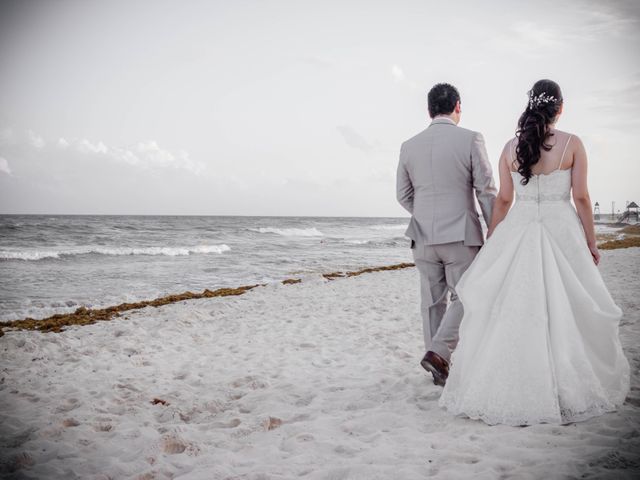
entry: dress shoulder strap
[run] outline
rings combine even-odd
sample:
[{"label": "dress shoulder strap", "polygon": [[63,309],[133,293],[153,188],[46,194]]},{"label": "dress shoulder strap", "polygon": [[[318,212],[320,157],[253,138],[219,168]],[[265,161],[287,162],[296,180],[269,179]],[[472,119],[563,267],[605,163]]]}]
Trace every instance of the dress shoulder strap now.
[{"label": "dress shoulder strap", "polygon": [[557,169],[559,170],[562,166],[563,160],[566,153],[567,149],[572,137],[572,135],[569,135],[569,137],[567,141]]},{"label": "dress shoulder strap", "polygon": [[517,140],[517,137],[516,137],[510,141],[509,144],[509,157],[511,162],[511,166],[513,165],[514,161],[513,150],[513,146],[514,140]]}]

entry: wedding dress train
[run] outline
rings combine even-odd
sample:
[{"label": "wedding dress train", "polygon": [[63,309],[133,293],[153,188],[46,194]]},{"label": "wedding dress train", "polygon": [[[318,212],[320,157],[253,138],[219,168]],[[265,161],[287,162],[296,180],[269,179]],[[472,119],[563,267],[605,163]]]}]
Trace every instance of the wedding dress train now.
[{"label": "wedding dress train", "polygon": [[520,173],[511,172],[516,192],[516,202],[505,218],[497,227],[456,287],[464,308],[458,346],[452,357],[450,373],[439,403],[452,413],[482,420],[489,424],[528,425],[538,423],[565,423],[583,420],[613,410],[623,402],[629,390],[629,364],[623,353],[618,336],[618,326],[622,313],[612,299],[590,254],[579,218],[570,202],[571,170],[558,169],[552,173],[533,176],[526,186],[520,184]]}]

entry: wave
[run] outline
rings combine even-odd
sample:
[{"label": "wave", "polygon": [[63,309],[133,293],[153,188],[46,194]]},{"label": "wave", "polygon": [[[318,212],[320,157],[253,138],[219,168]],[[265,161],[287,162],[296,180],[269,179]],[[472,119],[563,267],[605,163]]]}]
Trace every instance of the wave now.
[{"label": "wave", "polygon": [[369,239],[371,240],[361,240],[357,239],[349,240],[345,240],[345,243],[353,245],[364,245],[380,247],[386,247],[403,246],[408,244],[408,239],[404,237],[395,237],[391,239],[381,240]]},{"label": "wave", "polygon": [[70,256],[90,254],[95,254],[119,256],[134,255],[154,255],[177,256],[184,256],[192,254],[206,254],[213,253],[220,254],[230,250],[229,246],[225,244],[219,245],[203,245],[187,247],[145,247],[139,248],[117,247],[100,247],[94,246],[63,250],[9,251],[0,251],[0,260],[39,260],[49,258],[59,258],[63,256]]},{"label": "wave", "polygon": [[607,225],[597,224],[596,223],[595,228],[596,233],[610,234],[617,233],[620,231],[621,227],[617,227],[612,225]]},{"label": "wave", "polygon": [[0,224],[0,230],[6,229],[7,230],[14,230],[18,229],[24,225],[23,223],[18,222],[16,223],[4,223]]},{"label": "wave", "polygon": [[407,228],[407,224],[384,224],[380,225],[374,225],[370,226],[371,229],[380,230],[390,230],[401,229],[405,229]]},{"label": "wave", "polygon": [[252,227],[250,230],[255,232],[262,233],[271,233],[280,235],[285,236],[300,236],[305,237],[320,236],[325,235],[314,227],[310,228],[303,229],[295,228],[281,228],[265,227],[261,227],[256,229]]}]

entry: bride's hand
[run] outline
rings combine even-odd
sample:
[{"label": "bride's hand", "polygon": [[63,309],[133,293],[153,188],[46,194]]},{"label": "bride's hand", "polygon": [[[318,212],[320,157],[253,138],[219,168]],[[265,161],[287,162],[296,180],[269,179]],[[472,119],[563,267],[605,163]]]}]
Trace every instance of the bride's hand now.
[{"label": "bride's hand", "polygon": [[598,249],[597,246],[593,245],[595,246],[589,246],[589,249],[592,256],[594,262],[596,266],[599,264],[600,258],[600,254]]}]

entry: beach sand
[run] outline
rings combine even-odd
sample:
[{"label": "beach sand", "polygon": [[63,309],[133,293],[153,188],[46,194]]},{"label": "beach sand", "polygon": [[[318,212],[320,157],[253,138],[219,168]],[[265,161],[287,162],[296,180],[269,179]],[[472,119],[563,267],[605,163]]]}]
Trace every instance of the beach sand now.
[{"label": "beach sand", "polygon": [[603,252],[600,269],[615,300],[624,311],[619,333],[632,367],[632,391],[620,411],[568,426],[540,425],[523,428],[485,425],[481,422],[450,416],[436,404],[441,391],[418,364],[423,353],[417,271],[413,268],[329,280],[319,275],[304,277],[300,284],[260,286],[240,296],[205,298],[127,312],[112,321],[70,327],[61,333],[6,330],[0,341],[0,474],[3,478],[92,479],[327,479],[501,479],[638,478],[640,474],[640,247]]}]

